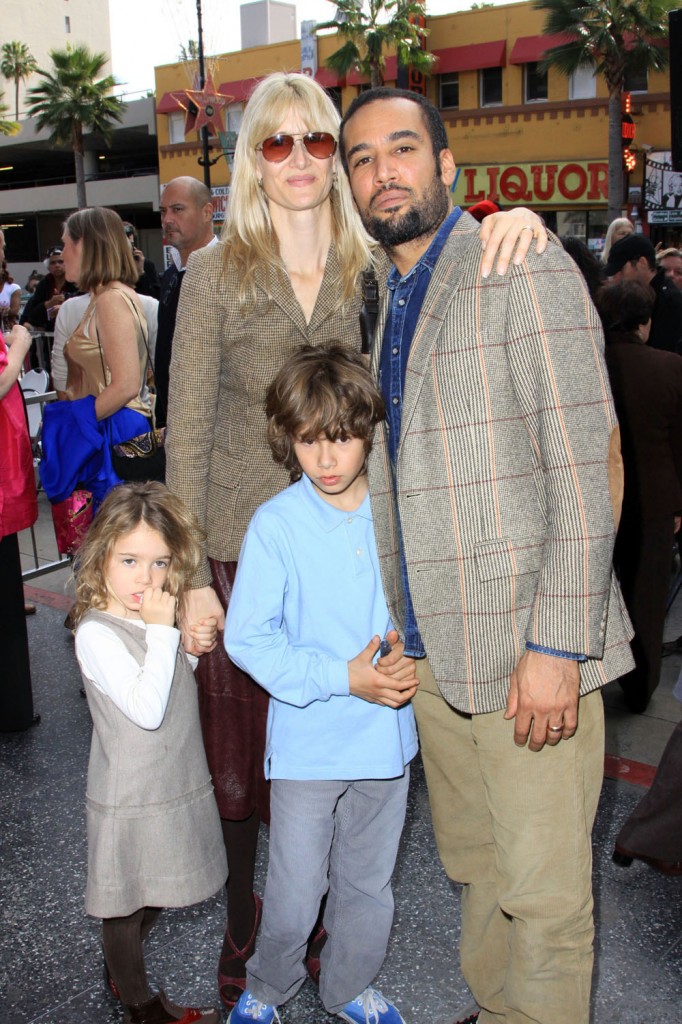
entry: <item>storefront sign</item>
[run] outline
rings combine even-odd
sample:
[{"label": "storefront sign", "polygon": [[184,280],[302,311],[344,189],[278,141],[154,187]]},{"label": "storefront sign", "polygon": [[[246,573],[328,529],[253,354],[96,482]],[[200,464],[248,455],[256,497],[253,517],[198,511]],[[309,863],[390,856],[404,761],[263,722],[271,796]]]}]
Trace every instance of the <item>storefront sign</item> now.
[{"label": "storefront sign", "polygon": [[213,222],[223,223],[225,219],[226,210],[230,192],[230,186],[213,186],[211,189],[211,195],[213,207]]},{"label": "storefront sign", "polygon": [[318,69],[318,40],[317,36],[314,32],[314,28],[317,23],[313,20],[309,20],[301,22],[301,71],[302,73],[314,78]]},{"label": "storefront sign", "polygon": [[563,163],[526,163],[458,168],[456,179],[452,189],[455,202],[464,207],[488,199],[503,205],[510,204],[556,205],[578,202],[584,205],[606,203],[608,194],[608,165],[606,161],[575,161]]}]

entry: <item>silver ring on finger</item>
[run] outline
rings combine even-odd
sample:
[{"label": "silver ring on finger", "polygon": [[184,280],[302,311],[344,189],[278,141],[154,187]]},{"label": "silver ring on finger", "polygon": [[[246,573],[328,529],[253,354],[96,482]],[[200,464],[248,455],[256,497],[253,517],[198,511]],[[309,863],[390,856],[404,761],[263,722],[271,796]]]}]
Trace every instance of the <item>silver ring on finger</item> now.
[{"label": "silver ring on finger", "polygon": [[548,726],[548,731],[555,732],[563,732],[563,725],[558,725],[560,726]]},{"label": "silver ring on finger", "polygon": [[520,229],[521,231],[526,230],[530,230],[534,235],[535,229],[532,224],[526,224]]}]

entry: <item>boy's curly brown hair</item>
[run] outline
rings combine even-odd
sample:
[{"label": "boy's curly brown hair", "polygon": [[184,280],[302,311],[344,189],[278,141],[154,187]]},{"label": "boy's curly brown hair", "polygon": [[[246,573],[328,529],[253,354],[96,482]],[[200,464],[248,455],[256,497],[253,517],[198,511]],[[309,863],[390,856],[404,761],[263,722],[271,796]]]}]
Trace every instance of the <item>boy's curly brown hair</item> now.
[{"label": "boy's curly brown hair", "polygon": [[312,441],[322,433],[330,440],[360,437],[365,443],[366,455],[371,449],[375,425],[385,417],[384,400],[367,367],[365,359],[359,354],[335,344],[327,348],[304,346],[285,363],[270,386],[266,395],[267,437],[275,460],[290,470],[292,482],[301,479],[302,471],[294,451],[294,444],[300,441]]}]

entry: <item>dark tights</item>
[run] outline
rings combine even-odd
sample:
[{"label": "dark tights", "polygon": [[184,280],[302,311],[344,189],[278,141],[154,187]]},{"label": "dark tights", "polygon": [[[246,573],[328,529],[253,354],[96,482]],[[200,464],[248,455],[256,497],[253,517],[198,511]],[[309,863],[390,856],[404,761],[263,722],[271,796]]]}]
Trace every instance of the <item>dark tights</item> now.
[{"label": "dark tights", "polygon": [[111,977],[117,986],[123,1005],[133,1006],[143,1003],[152,998],[147,979],[143,951],[143,943],[161,912],[159,908],[145,907],[126,917],[111,918],[103,919],[102,937],[105,960]]},{"label": "dark tights", "polygon": [[248,818],[238,821],[221,819],[222,833],[228,860],[229,874],[226,885],[228,910],[227,922],[229,934],[235,946],[240,950],[247,944],[253,931],[255,916],[255,906],[253,898],[256,853],[260,820],[258,812],[254,811]]}]

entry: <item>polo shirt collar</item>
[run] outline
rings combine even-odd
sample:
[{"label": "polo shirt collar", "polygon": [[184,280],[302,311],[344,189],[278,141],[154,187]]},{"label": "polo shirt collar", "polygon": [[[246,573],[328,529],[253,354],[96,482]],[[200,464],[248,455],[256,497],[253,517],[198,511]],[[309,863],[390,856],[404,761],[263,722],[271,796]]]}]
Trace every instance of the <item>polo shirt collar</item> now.
[{"label": "polo shirt collar", "polygon": [[372,518],[369,492],[365,497],[359,507],[351,512],[339,509],[324,500],[315,489],[309,478],[303,475],[300,482],[302,499],[309,512],[325,532],[331,532],[352,517],[359,516],[371,522]]}]

